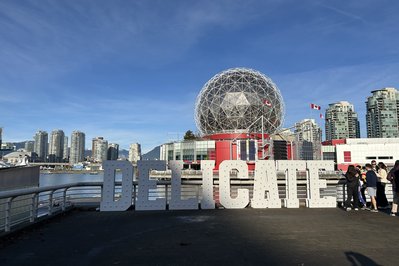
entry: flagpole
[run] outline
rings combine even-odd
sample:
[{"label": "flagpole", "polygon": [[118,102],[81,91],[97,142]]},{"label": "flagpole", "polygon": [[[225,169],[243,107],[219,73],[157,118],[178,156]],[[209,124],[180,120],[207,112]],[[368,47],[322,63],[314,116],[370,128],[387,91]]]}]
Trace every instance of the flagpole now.
[{"label": "flagpole", "polygon": [[264,146],[265,145],[264,140],[264,117],[263,114],[261,118],[262,130],[262,159],[266,158],[265,157],[265,153]]}]

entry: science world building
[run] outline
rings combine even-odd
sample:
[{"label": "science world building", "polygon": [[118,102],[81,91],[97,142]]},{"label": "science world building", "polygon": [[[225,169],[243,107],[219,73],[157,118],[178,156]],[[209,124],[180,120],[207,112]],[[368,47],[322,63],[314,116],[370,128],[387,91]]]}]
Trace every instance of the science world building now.
[{"label": "science world building", "polygon": [[[273,159],[274,151],[270,137],[281,129],[284,121],[285,109],[284,101],[279,89],[270,78],[256,70],[245,68],[232,68],[217,74],[213,77],[203,86],[196,99],[194,115],[197,128],[201,135],[199,140],[169,143],[161,146],[161,160],[183,160],[188,168],[198,168],[200,160],[216,160],[216,169],[223,160],[245,160],[251,169],[256,160]],[[288,157],[289,151],[284,147]]]}]

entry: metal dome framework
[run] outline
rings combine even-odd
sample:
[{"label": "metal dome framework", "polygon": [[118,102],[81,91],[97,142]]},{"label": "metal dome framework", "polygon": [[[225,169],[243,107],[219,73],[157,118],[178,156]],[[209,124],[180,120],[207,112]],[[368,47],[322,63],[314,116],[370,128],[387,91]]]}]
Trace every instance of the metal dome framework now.
[{"label": "metal dome framework", "polygon": [[272,80],[263,74],[253,69],[241,68],[232,68],[217,74],[213,77],[205,84],[197,97],[195,107],[195,120],[197,127],[203,136],[218,133],[259,133],[272,134],[279,130],[282,126],[285,114],[285,108],[283,99],[279,90]]}]

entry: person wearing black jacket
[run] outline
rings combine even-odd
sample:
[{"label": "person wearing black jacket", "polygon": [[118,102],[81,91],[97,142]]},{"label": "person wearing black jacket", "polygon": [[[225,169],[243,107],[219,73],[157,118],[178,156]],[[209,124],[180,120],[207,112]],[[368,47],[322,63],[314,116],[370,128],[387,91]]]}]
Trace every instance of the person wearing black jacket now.
[{"label": "person wearing black jacket", "polygon": [[358,210],[359,200],[359,192],[358,194],[359,186],[359,175],[354,165],[349,165],[348,169],[345,175],[347,183],[347,195],[346,206],[346,210],[349,211],[351,210],[351,200],[353,197],[353,205],[355,210]]},{"label": "person wearing black jacket", "polygon": [[391,216],[396,216],[399,202],[399,160],[397,160],[393,168],[388,174],[387,178],[392,184],[393,200],[391,212]]}]

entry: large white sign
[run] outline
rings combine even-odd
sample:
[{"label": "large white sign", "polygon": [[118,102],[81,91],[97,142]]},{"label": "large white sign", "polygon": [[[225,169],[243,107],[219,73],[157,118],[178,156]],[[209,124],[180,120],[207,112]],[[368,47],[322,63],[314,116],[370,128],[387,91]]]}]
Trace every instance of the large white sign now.
[{"label": "large white sign", "polygon": [[[320,189],[327,186],[325,180],[319,180],[319,170],[332,171],[334,168],[334,161],[257,161],[255,165],[255,174],[252,200],[250,198],[248,189],[237,189],[237,196],[231,197],[231,174],[233,170],[236,174],[238,179],[248,179],[248,167],[245,161],[237,160],[226,160],[219,165],[219,193],[220,203],[226,208],[244,208],[249,205],[254,208],[282,208],[282,199],[279,198],[277,180],[277,171],[284,171],[286,178],[286,198],[284,198],[284,206],[288,208],[299,208],[299,203],[297,192],[297,171],[307,171],[307,195],[306,206],[310,208],[325,207],[336,207],[336,197],[320,197]],[[133,165],[127,161],[105,161],[103,165],[104,171],[104,183],[102,199],[100,207],[100,211],[117,211],[126,210],[132,205],[133,187]],[[215,161],[205,160],[201,162],[202,178],[202,191],[200,205],[197,198],[181,199],[181,178],[183,166],[183,161],[169,161],[169,168],[172,172],[171,181],[171,198],[169,202],[169,209],[199,209],[215,209],[215,204],[213,190],[213,172]],[[157,181],[150,178],[150,170],[166,170],[166,161],[138,161],[138,192],[135,210],[165,210],[167,205],[167,199],[163,197],[150,199],[149,194],[150,190],[157,189]],[[115,171],[118,169],[122,170],[122,195],[115,201]]]}]

